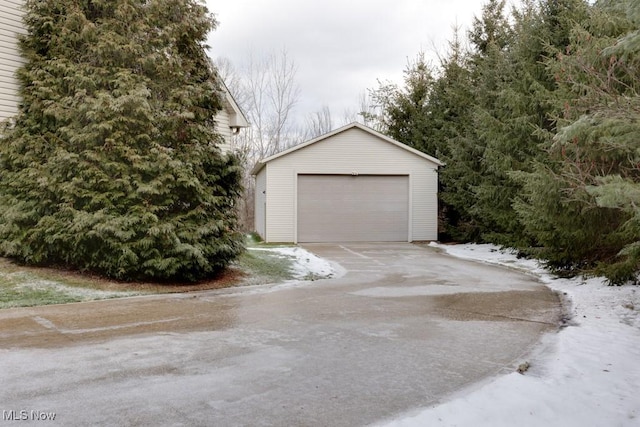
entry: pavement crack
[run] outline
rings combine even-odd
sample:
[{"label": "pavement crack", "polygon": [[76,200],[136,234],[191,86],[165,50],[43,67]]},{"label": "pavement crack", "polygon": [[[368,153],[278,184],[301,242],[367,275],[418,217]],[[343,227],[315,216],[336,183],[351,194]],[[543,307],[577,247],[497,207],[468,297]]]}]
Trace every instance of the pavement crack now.
[{"label": "pavement crack", "polygon": [[521,322],[525,322],[538,324],[555,327],[558,327],[558,323],[556,322],[543,321],[537,320],[498,314],[481,312],[476,311],[462,310],[450,308],[442,309],[445,311],[460,313],[462,317],[467,317],[475,315],[479,318],[483,317],[491,319],[511,321]]}]

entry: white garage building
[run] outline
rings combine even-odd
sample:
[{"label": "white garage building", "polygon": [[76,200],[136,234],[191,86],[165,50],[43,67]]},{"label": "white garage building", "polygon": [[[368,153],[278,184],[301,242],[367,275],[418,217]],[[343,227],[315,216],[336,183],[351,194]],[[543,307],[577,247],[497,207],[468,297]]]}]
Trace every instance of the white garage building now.
[{"label": "white garage building", "polygon": [[255,229],[266,242],[363,242],[424,241],[437,239],[438,211],[437,207],[438,169],[442,164],[439,160],[387,137],[359,123],[354,123],[264,159],[257,164],[251,172],[256,178],[255,217]]}]

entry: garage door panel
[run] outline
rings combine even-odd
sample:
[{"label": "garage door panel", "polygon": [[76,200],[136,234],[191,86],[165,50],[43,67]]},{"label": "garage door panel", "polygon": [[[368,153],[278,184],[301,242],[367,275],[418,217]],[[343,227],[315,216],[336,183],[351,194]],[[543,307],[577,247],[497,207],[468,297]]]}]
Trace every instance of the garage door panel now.
[{"label": "garage door panel", "polygon": [[303,242],[368,241],[407,241],[408,237],[409,181],[408,176],[390,176],[368,175],[351,176],[345,175],[298,175],[298,241]]}]

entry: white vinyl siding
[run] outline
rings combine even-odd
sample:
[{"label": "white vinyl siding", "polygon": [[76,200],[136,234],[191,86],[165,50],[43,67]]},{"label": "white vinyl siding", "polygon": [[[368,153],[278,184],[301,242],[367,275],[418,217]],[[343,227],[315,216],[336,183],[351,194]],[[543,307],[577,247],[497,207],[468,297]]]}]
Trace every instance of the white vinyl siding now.
[{"label": "white vinyl siding", "polygon": [[18,83],[15,77],[16,70],[22,65],[23,61],[18,50],[17,39],[17,35],[25,33],[22,23],[22,1],[18,0],[0,0],[0,121],[11,117],[17,113],[17,108],[19,103],[18,90]]},{"label": "white vinyl siding", "polygon": [[229,114],[224,107],[222,110],[218,112],[215,118],[216,125],[216,129],[217,133],[223,137],[224,143],[219,146],[223,152],[228,152],[231,148],[231,144],[232,132],[229,126]]},{"label": "white vinyl siding", "polygon": [[409,241],[437,240],[437,189],[438,183],[437,164],[397,146],[357,127],[352,127],[302,148],[271,160],[263,169],[268,168],[268,178],[266,190],[266,240],[272,242],[297,242],[297,174],[339,174],[384,175],[410,175],[409,205]]},{"label": "white vinyl siding", "polygon": [[249,127],[247,120],[238,106],[226,85],[222,82],[224,90],[221,94],[223,98],[223,106],[222,110],[218,112],[215,118],[217,131],[224,139],[224,143],[220,146],[223,152],[227,152],[232,151],[236,148],[233,143],[234,133],[234,128],[236,132],[241,128]]},{"label": "white vinyl siding", "polygon": [[255,211],[254,215],[255,225],[255,230],[263,239],[266,238],[266,199],[267,177],[267,166],[260,171],[256,177],[255,194]]}]

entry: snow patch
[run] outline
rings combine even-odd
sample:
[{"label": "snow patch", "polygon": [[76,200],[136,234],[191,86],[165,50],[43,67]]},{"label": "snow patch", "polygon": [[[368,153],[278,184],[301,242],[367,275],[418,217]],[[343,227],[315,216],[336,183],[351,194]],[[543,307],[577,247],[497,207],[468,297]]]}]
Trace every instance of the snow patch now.
[{"label": "snow patch", "polygon": [[295,278],[299,280],[314,280],[328,278],[334,278],[341,277],[346,271],[339,266],[325,259],[321,258],[310,252],[300,247],[259,248],[252,247],[248,250],[261,251],[268,251],[278,256],[287,258],[292,261],[291,269]]},{"label": "snow patch", "polygon": [[534,260],[518,259],[513,252],[490,245],[432,245],[450,254],[462,258],[517,268],[537,276],[552,289],[568,297],[571,303],[571,324],[557,333],[545,336],[537,348],[525,359],[531,366],[523,375],[515,372],[459,392],[447,402],[411,413],[378,425],[407,427],[440,426],[508,427],[516,425],[525,427],[552,426],[578,427],[589,426],[612,426],[625,427],[640,426],[640,290],[634,286],[608,287],[603,278],[590,278],[556,279]]}]

